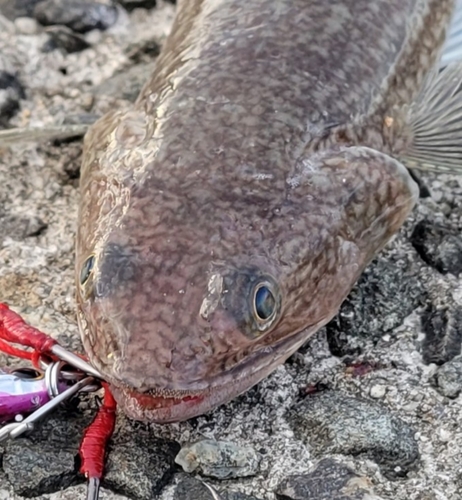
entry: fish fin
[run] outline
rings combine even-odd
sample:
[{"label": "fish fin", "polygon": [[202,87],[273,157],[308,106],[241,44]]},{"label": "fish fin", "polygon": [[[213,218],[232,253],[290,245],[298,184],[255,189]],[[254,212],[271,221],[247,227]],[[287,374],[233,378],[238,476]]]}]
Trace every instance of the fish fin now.
[{"label": "fish fin", "polygon": [[29,142],[33,142],[41,140],[64,139],[74,137],[84,136],[90,125],[84,124],[79,125],[63,125],[43,127],[25,127],[0,130],[0,147],[11,145],[16,143]]},{"label": "fish fin", "polygon": [[410,145],[400,157],[407,167],[423,170],[429,170],[441,173],[455,173],[462,174],[462,62],[450,64],[443,69],[432,72],[426,80],[417,99],[413,104],[410,111],[410,122],[412,139]]},{"label": "fish fin", "polygon": [[453,62],[462,61],[462,0],[457,0],[455,9],[451,24],[449,28],[448,35],[445,43],[443,49],[440,64],[442,68]]}]

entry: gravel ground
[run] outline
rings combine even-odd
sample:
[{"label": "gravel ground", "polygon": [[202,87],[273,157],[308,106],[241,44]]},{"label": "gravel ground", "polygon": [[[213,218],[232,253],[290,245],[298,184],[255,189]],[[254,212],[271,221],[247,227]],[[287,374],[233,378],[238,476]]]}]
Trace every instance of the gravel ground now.
[{"label": "gravel ground", "polygon": [[[462,360],[460,356],[462,333],[462,179],[448,175],[423,175],[420,203],[397,237],[369,267],[335,319],[273,375],[241,397],[207,415],[176,425],[143,425],[120,417],[110,451],[102,499],[213,499],[209,491],[194,477],[208,474],[207,481],[223,493],[224,500],[326,499],[462,500]],[[61,20],[71,28],[41,26],[31,15],[45,22],[32,8],[37,1],[0,0],[0,67],[0,126],[44,126],[68,120],[84,121],[133,99],[150,69],[174,17],[174,4],[160,1],[152,9],[134,8],[144,2],[127,1],[115,8],[107,1],[99,25],[74,25],[72,20]],[[57,338],[65,347],[80,350],[74,300],[73,256],[81,144],[79,140],[14,146],[0,150],[0,296],[31,323]],[[54,500],[85,498],[84,479],[77,474],[76,457],[80,436],[98,404],[93,396],[86,396],[77,404],[59,410],[34,434],[0,446],[0,499],[19,499],[25,496]],[[181,446],[204,440],[231,442],[235,450],[228,454],[207,448],[191,475],[185,475],[174,460]],[[239,452],[248,458],[251,449],[252,463],[239,463]],[[0,366],[16,361],[2,357]]]}]

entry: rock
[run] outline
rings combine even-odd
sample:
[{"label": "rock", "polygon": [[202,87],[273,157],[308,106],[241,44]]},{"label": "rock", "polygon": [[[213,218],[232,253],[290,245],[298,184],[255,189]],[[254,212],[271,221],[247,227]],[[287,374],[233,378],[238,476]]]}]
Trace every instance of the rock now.
[{"label": "rock", "polygon": [[184,446],[175,459],[176,463],[182,466],[185,472],[200,471],[203,475],[222,479],[251,476],[256,474],[259,467],[260,459],[252,447],[240,447],[231,442],[204,440],[190,445]]},{"label": "rock", "polygon": [[110,444],[105,476],[103,480],[103,485],[112,490],[138,500],[149,500],[156,497],[171,478],[175,469],[174,458],[180,447],[176,442],[156,438],[146,425],[121,418],[118,423],[118,428]]},{"label": "rock", "polygon": [[411,237],[411,241],[416,250],[424,261],[429,265],[443,274],[450,273],[458,276],[462,271],[462,237],[459,230],[455,228],[446,227],[426,219],[419,222],[415,227]]},{"label": "rock", "polygon": [[[177,485],[174,493],[173,500],[216,500],[212,493],[203,482],[189,476],[185,476]],[[258,498],[237,492],[230,492],[219,490],[220,500],[259,500]]]},{"label": "rock", "polygon": [[326,459],[319,462],[316,467],[311,473],[304,475],[297,475],[291,476],[284,480],[278,487],[276,491],[277,498],[281,500],[380,500],[379,496],[375,496],[371,490],[371,482],[368,478],[359,476],[351,469],[331,459]]},{"label": "rock", "polygon": [[80,441],[84,429],[90,422],[92,415],[82,413],[76,407],[68,409],[62,407],[27,437],[23,437],[8,441],[5,445],[5,451],[3,457],[3,469],[16,494],[27,496],[35,496],[60,490],[78,482],[82,482],[84,478],[79,475],[76,462]]},{"label": "rock", "polygon": [[14,115],[19,108],[20,100],[25,98],[25,94],[23,86],[15,75],[4,70],[0,70],[0,127],[6,127],[9,119]]},{"label": "rock", "polygon": [[0,0],[0,11],[2,15],[11,20],[14,20],[20,17],[32,17],[34,9],[36,5],[45,0]]},{"label": "rock", "polygon": [[462,391],[462,357],[459,356],[442,365],[435,374],[435,380],[437,388],[442,395],[451,398],[456,398]]},{"label": "rock", "polygon": [[118,17],[118,12],[116,7],[111,3],[101,3],[92,1],[80,0],[44,0],[34,8],[33,14],[39,23],[45,26],[56,25],[63,25],[78,33],[85,33],[94,29],[105,30],[115,24]]},{"label": "rock", "polygon": [[155,7],[157,2],[157,0],[117,0],[117,2],[129,12],[137,8],[141,8],[150,9]]},{"label": "rock", "polygon": [[53,26],[46,29],[46,31],[50,38],[45,44],[42,49],[45,52],[50,52],[57,49],[61,49],[67,53],[73,53],[82,51],[91,46],[84,38],[76,34],[66,27],[60,26]]},{"label": "rock", "polygon": [[420,276],[420,265],[413,257],[414,250],[403,244],[404,250],[395,253],[391,252],[388,256],[383,253],[378,256],[365,271],[352,291],[342,305],[338,315],[326,326],[327,337],[330,350],[335,356],[342,356],[361,353],[361,338],[369,338],[377,340],[386,333],[400,325],[408,315],[424,302],[426,294]]},{"label": "rock", "polygon": [[192,477],[187,476],[179,482],[176,487],[174,493],[173,500],[188,500],[192,499],[197,500],[214,500],[212,493],[207,487],[204,483]]},{"label": "rock", "polygon": [[457,305],[447,305],[439,307],[431,302],[422,314],[421,319],[422,329],[425,334],[425,338],[422,345],[422,354],[425,363],[435,363],[439,365],[446,363],[461,353],[462,339],[462,312]]},{"label": "rock", "polygon": [[370,392],[370,396],[375,399],[381,399],[385,396],[386,392],[386,386],[380,385],[375,385],[371,387]]},{"label": "rock", "polygon": [[33,19],[29,17],[17,17],[14,22],[17,32],[26,35],[36,35],[39,31],[39,26],[37,22]]},{"label": "rock", "polygon": [[381,465],[384,473],[388,476],[403,476],[408,472],[419,457],[419,451],[413,429],[393,414],[384,406],[371,401],[349,396],[339,392],[321,392],[306,398],[292,409],[288,417],[295,434],[300,439],[310,444],[318,454],[325,453],[336,453],[348,455],[367,455]]}]

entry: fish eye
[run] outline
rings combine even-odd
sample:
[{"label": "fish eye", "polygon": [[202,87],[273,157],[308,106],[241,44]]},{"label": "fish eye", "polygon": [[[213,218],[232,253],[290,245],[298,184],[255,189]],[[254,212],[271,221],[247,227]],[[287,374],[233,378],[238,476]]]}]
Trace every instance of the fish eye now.
[{"label": "fish eye", "polygon": [[253,294],[253,313],[259,327],[262,330],[266,329],[272,322],[276,316],[277,308],[276,292],[272,284],[266,281],[260,283],[255,286]]},{"label": "fish eye", "polygon": [[80,285],[83,286],[87,283],[91,275],[94,268],[95,260],[96,260],[94,255],[90,255],[85,261],[81,269],[80,274]]}]

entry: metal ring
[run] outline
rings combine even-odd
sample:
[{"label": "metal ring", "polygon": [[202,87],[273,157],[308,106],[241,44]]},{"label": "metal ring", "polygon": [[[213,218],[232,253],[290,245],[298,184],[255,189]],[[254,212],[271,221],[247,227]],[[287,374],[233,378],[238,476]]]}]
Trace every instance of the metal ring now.
[{"label": "metal ring", "polygon": [[45,380],[48,394],[51,400],[55,397],[60,394],[59,385],[61,370],[66,363],[62,361],[54,362],[49,364],[45,372]]}]

